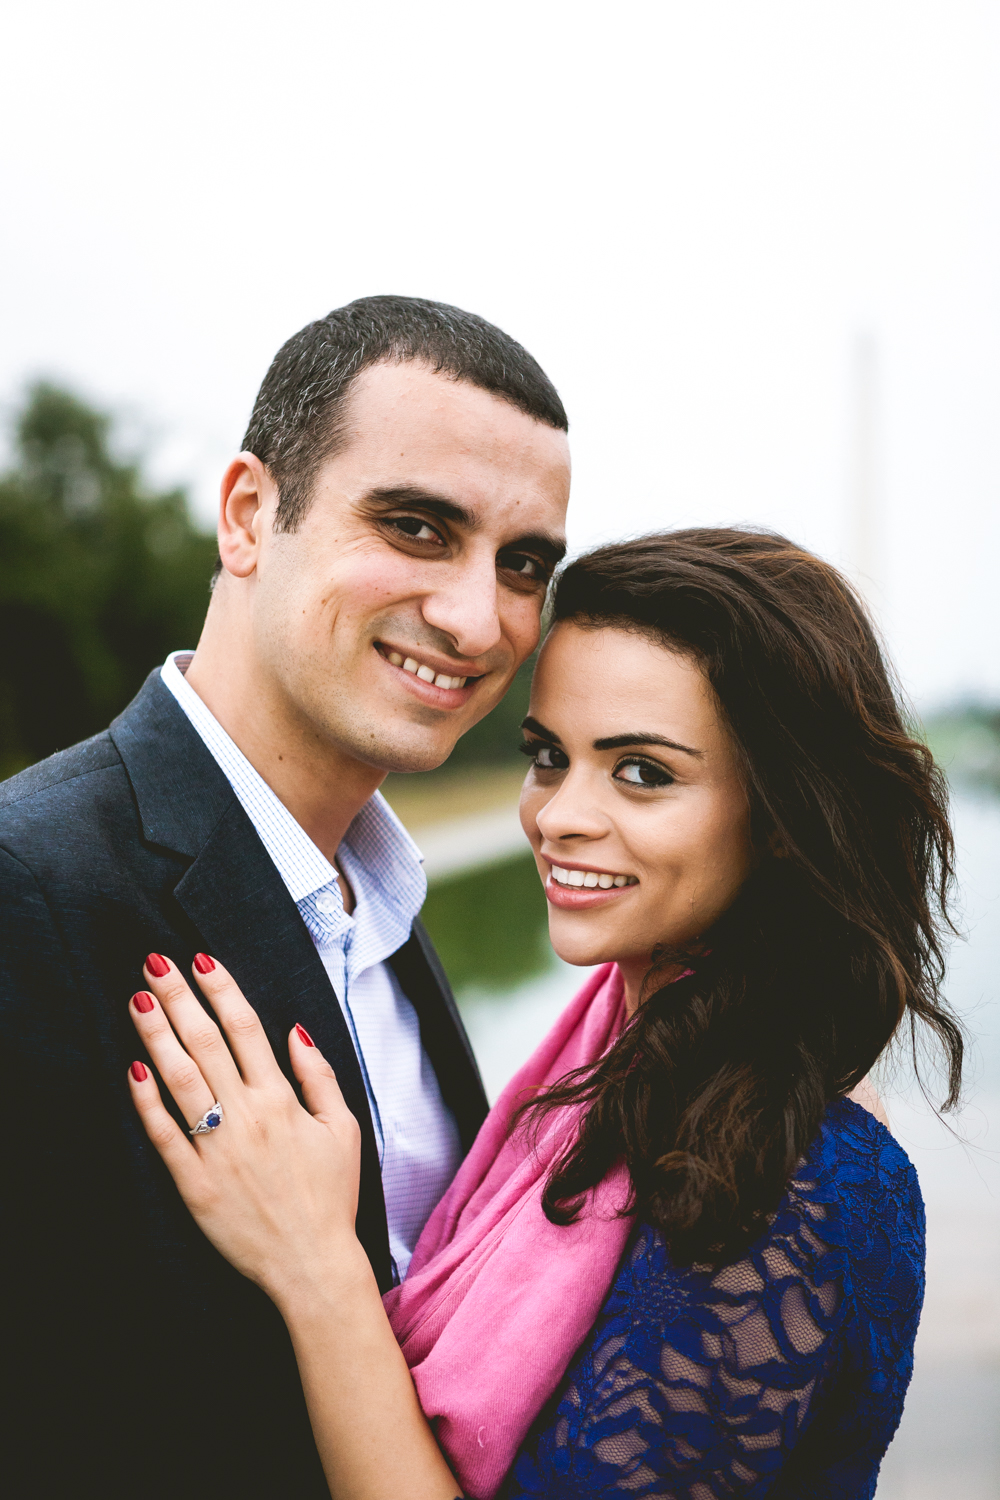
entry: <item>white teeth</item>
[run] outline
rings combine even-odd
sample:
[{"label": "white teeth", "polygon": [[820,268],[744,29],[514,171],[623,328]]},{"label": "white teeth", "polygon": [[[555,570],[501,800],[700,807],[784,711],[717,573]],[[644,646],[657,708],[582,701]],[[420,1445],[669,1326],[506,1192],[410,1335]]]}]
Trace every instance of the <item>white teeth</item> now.
[{"label": "white teeth", "polygon": [[614,876],[607,872],[602,873],[568,869],[551,865],[551,878],[558,883],[566,886],[607,889],[637,884],[636,878],[623,875]]},{"label": "white teeth", "polygon": [[463,688],[468,681],[467,677],[451,676],[447,674],[435,673],[431,667],[421,664],[415,659],[411,657],[404,658],[400,653],[393,651],[386,651],[386,658],[391,664],[417,676],[422,680],[447,690]]}]

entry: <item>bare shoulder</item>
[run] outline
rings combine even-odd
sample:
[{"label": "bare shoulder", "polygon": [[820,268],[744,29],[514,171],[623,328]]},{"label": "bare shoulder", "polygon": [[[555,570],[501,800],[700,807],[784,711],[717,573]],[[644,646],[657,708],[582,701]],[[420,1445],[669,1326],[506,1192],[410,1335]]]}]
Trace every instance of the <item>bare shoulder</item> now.
[{"label": "bare shoulder", "polygon": [[884,1125],[888,1129],[890,1125],[889,1117],[882,1101],[870,1078],[866,1076],[847,1097],[863,1107]]}]

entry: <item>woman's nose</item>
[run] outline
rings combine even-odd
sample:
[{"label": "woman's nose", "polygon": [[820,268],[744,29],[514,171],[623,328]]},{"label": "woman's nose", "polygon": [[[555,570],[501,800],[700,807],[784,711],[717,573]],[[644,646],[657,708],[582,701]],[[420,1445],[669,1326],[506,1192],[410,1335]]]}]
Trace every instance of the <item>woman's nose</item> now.
[{"label": "woman's nose", "polygon": [[601,810],[599,796],[591,778],[584,773],[575,773],[571,770],[557,790],[536,815],[536,822],[544,840],[552,842],[573,838],[598,839],[608,833],[608,820]]}]

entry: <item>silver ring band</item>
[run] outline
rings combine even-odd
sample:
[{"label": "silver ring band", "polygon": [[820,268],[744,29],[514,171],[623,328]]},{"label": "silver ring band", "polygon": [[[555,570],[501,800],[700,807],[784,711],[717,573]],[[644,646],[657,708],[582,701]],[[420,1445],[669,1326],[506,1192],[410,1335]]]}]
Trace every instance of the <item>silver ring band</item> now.
[{"label": "silver ring band", "polygon": [[191,1136],[196,1136],[213,1132],[222,1122],[224,1116],[221,1104],[217,1100],[213,1105],[189,1131]]}]

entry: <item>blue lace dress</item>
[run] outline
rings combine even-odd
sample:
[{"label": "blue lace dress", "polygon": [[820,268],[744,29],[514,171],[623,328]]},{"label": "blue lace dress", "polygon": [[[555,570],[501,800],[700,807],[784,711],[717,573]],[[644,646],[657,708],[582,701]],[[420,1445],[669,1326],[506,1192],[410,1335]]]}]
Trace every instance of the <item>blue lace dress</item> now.
[{"label": "blue lace dress", "polygon": [[716,1500],[732,1496],[786,1500],[862,1500],[874,1494],[879,1464],[900,1419],[924,1288],[924,1211],[915,1172],[903,1150],[875,1118],[851,1100],[832,1103],[769,1229],[740,1260],[717,1271],[674,1265],[655,1230],[638,1227],[599,1319],[568,1372],[564,1385],[536,1424],[507,1481],[507,1500],[523,1497],[668,1497],[672,1500]]}]

